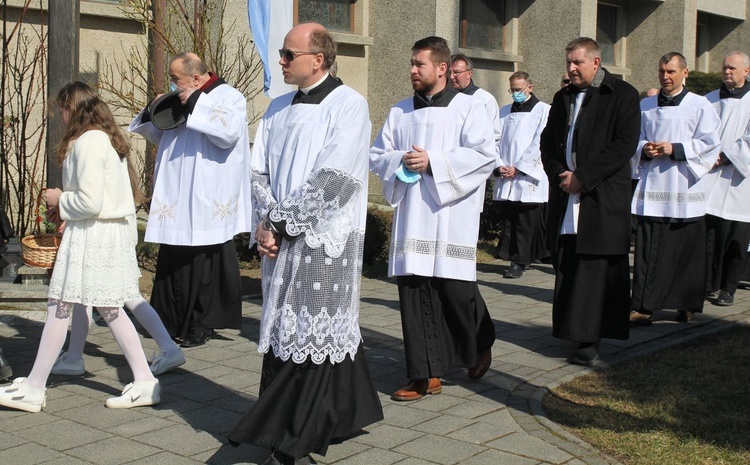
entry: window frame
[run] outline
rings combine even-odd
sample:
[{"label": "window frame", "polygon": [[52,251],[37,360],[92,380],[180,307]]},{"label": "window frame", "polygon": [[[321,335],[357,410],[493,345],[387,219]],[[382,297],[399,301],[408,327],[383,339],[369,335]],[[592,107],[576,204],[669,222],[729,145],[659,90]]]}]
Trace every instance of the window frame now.
[{"label": "window frame", "polygon": [[[357,11],[356,6],[356,0],[349,0],[349,29],[347,30],[330,29],[331,32],[335,32],[349,34],[357,34],[357,26],[356,15]],[[300,0],[293,0],[293,24],[299,24],[299,4]],[[308,0],[313,1],[315,0]]]},{"label": "window frame", "polygon": [[490,51],[505,53],[510,51],[509,36],[509,5],[510,1],[506,0],[502,0],[501,11],[502,15],[501,22],[501,48],[493,48],[471,47],[467,46],[467,32],[469,23],[466,17],[469,0],[459,0],[459,46],[461,49],[474,50],[492,50]]}]

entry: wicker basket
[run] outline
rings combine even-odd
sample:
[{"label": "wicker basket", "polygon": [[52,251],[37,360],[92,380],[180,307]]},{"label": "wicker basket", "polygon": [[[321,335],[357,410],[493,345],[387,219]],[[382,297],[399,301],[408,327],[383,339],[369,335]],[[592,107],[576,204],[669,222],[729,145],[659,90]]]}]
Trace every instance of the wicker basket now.
[{"label": "wicker basket", "polygon": [[36,226],[34,234],[23,237],[21,241],[22,251],[22,259],[25,264],[30,266],[49,269],[53,268],[60,242],[61,236],[57,234],[40,234],[41,229],[40,225],[41,221],[39,210],[43,195],[46,189],[44,189],[38,194],[35,213],[36,219]]}]

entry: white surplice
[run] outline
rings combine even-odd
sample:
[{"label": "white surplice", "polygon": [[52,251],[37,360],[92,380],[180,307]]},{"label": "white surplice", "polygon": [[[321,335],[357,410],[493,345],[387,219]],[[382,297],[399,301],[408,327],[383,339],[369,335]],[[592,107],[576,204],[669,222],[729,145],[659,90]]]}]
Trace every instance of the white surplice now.
[{"label": "white surplice", "polygon": [[706,97],[715,107],[721,118],[721,150],[732,163],[716,167],[706,178],[706,185],[711,187],[706,209],[706,213],[728,220],[746,222],[750,222],[750,93],[745,94],[742,98],[719,98],[719,90],[709,93]]},{"label": "white surplice", "polygon": [[[392,232],[389,265],[389,276],[415,275],[440,277],[469,281],[476,281],[476,252],[481,200],[484,195],[483,187],[494,166],[496,150],[493,132],[483,104],[480,100],[464,94],[456,94],[447,106],[431,106],[415,110],[413,97],[403,100],[391,108],[383,127],[370,150],[370,168],[382,181],[385,200],[395,208]],[[423,173],[420,180],[412,184],[404,183],[396,177],[395,172],[407,152],[412,150],[413,145],[427,150],[432,174]]]},{"label": "white surplice", "polygon": [[[632,213],[640,216],[684,219],[701,217],[705,215],[708,193],[698,181],[711,170],[718,157],[720,144],[719,129],[720,120],[710,102],[704,97],[688,92],[678,106],[668,106],[658,107],[656,96],[646,98],[641,101],[641,131],[639,144],[632,161],[639,163],[634,174],[639,181],[633,197],[631,209]],[[686,161],[673,160],[669,157],[662,157],[647,159],[641,157],[642,149],[647,142],[660,142],[681,143],[684,149]]]},{"label": "white surplice", "polygon": [[129,131],[140,134],[158,147],[154,176],[154,188],[145,238],[146,242],[185,246],[221,244],[231,239],[238,233],[251,231],[250,220],[252,209],[250,197],[250,157],[245,96],[227,84],[221,84],[209,91],[200,95],[185,125],[171,130],[160,131],[149,121],[142,123],[143,112],[136,117],[129,127]]},{"label": "white surplice", "polygon": [[295,92],[273,99],[259,124],[252,151],[252,188],[255,211],[253,226],[268,216],[273,223],[282,222],[289,237],[283,239],[276,259],[263,258],[263,307],[258,351],[266,353],[270,346],[278,358],[301,363],[309,357],[314,363],[321,364],[329,357],[331,363],[342,362],[348,354],[353,360],[362,339],[358,323],[359,295],[367,204],[368,160],[367,154],[371,131],[368,105],[363,97],[347,86],[339,85],[318,104],[291,103]]},{"label": "white surplice", "polygon": [[501,136],[498,156],[494,167],[507,166],[514,166],[518,172],[514,178],[495,177],[493,193],[493,200],[518,201],[525,203],[547,203],[549,191],[549,181],[542,164],[540,146],[540,136],[546,125],[550,105],[539,101],[530,112],[511,112],[512,104],[504,106],[500,111],[500,118]]}]

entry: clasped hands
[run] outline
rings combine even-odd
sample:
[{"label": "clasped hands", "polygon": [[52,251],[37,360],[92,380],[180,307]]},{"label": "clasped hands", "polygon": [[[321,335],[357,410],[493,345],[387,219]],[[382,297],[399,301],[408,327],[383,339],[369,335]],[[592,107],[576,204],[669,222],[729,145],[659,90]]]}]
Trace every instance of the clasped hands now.
[{"label": "clasped hands", "polygon": [[264,227],[266,220],[262,220],[258,225],[255,232],[254,237],[257,244],[260,256],[267,256],[272,259],[277,258],[280,244],[282,239],[280,234]]},{"label": "clasped hands", "polygon": [[57,234],[62,234],[65,227],[65,222],[61,220],[58,208],[60,197],[62,193],[62,190],[58,188],[46,188],[44,194],[45,202],[48,206],[46,214],[46,219],[59,225],[57,229]]},{"label": "clasped hands", "polygon": [[657,158],[667,156],[671,156],[673,153],[673,147],[671,143],[667,142],[647,142],[644,146],[642,151],[645,156],[649,158]]},{"label": "clasped hands", "polygon": [[500,176],[503,178],[512,178],[516,176],[516,172],[517,172],[516,168],[513,166],[500,166],[499,169]]},{"label": "clasped hands", "polygon": [[408,152],[403,156],[402,160],[404,167],[413,172],[418,173],[422,173],[428,170],[430,165],[429,158],[427,151],[424,149],[415,145],[412,145],[413,150]]},{"label": "clasped hands", "polygon": [[579,181],[575,175],[572,171],[565,171],[559,175],[560,181],[559,187],[564,192],[569,194],[573,194],[580,193],[588,191]]}]

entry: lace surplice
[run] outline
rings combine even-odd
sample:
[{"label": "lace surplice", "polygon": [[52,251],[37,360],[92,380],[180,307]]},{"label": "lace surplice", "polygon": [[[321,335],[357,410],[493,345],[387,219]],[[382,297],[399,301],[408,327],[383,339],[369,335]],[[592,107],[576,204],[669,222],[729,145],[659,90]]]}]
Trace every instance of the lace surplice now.
[{"label": "lace surplice", "polygon": [[310,179],[280,202],[274,198],[267,175],[253,171],[252,177],[255,224],[267,217],[273,222],[285,224],[285,230],[290,239],[283,239],[276,259],[263,258],[262,264],[264,305],[260,331],[259,350],[265,353],[270,346],[278,358],[301,363],[309,356],[313,362],[319,364],[329,359],[331,363],[341,362],[348,354],[353,360],[361,339],[358,323],[359,291],[362,264],[361,259],[364,240],[364,231],[353,226],[362,208],[363,184],[346,172],[329,168],[322,168],[311,175]]}]

